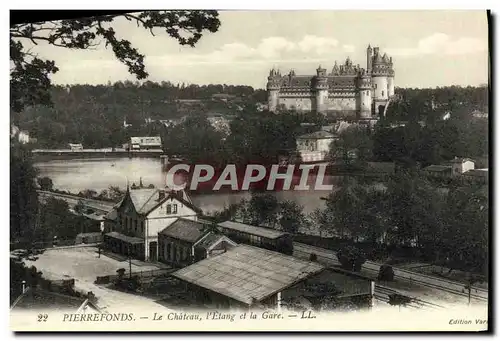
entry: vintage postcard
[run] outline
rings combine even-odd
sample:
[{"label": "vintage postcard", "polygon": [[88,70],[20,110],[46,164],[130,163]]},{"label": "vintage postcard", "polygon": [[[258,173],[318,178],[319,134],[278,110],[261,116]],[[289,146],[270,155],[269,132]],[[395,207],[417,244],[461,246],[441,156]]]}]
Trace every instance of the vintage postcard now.
[{"label": "vintage postcard", "polygon": [[490,56],[488,11],[363,11],[357,10],[285,11],[147,10],[140,12],[63,12],[11,11],[10,34],[10,328],[17,331],[489,331],[489,164]]}]

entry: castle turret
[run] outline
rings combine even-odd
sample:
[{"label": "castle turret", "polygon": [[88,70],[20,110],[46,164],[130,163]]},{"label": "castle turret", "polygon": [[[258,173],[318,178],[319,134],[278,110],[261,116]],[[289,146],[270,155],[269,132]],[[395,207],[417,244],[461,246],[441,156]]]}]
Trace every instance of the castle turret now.
[{"label": "castle turret", "polygon": [[280,77],[280,71],[277,71],[273,68],[270,72],[268,78],[267,88],[268,94],[268,110],[273,112],[277,110],[279,98],[280,84],[281,75]]},{"label": "castle turret", "polygon": [[370,45],[369,45],[367,49],[367,73],[370,74],[371,74],[372,66],[372,49]]},{"label": "castle turret", "polygon": [[366,73],[364,69],[361,69],[357,81],[357,90],[358,88],[357,97],[357,106],[356,104],[358,119],[372,119],[372,90],[373,86],[370,74]]},{"label": "castle turret", "polygon": [[382,57],[377,46],[374,49],[374,54],[372,58],[372,72],[373,94],[373,100],[376,114],[380,114],[380,113],[384,108],[388,100],[388,80],[389,72],[388,59],[386,63],[384,60],[387,56]]},{"label": "castle turret", "polygon": [[392,57],[389,58],[388,68],[389,66],[388,81],[388,96],[390,97],[394,96],[394,77],[395,73],[393,68],[393,64]]},{"label": "castle turret", "polygon": [[315,94],[315,108],[316,112],[322,113],[326,111],[326,105],[328,98],[328,79],[326,73],[326,69],[319,66],[317,70],[317,74],[315,78],[314,90]]},{"label": "castle turret", "polygon": [[340,69],[339,71],[339,67],[336,60],[335,63],[332,69],[332,75],[337,76],[335,75],[339,75]]}]

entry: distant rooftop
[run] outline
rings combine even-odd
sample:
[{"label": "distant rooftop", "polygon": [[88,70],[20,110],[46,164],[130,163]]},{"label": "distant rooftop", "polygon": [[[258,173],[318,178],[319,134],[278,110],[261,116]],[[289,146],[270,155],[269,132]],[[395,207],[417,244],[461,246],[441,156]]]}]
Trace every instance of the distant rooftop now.
[{"label": "distant rooftop", "polygon": [[249,305],[254,301],[261,301],[324,269],[324,267],[314,262],[309,262],[273,251],[246,245],[239,245],[231,250],[211,258],[205,259],[175,272],[173,276],[182,280],[196,285],[231,298]]},{"label": "distant rooftop", "polygon": [[276,239],[287,234],[277,230],[251,225],[233,221],[224,221],[226,222],[219,223],[218,226],[250,234],[267,238],[272,239]]},{"label": "distant rooftop", "polygon": [[323,130],[322,130],[302,135],[297,138],[302,139],[328,139],[336,137],[336,136],[330,133]]}]

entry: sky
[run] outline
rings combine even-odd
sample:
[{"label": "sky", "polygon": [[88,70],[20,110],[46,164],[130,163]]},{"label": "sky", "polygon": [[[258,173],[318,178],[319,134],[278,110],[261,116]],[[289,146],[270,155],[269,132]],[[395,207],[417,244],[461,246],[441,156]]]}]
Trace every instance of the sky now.
[{"label": "sky", "polygon": [[[273,67],[281,70],[282,74],[287,73],[293,68],[297,74],[313,74],[319,65],[330,71],[336,61],[343,63],[347,57],[362,67],[366,67],[366,47],[370,44],[393,57],[396,86],[420,88],[453,85],[467,86],[488,83],[488,27],[486,11],[359,11],[220,11],[221,25],[217,33],[206,33],[194,48],[181,46],[165,33],[157,30],[154,35],[121,18],[114,26],[118,36],[127,39],[146,56],[145,65],[151,81],[169,81],[173,83],[250,85],[256,88],[265,88],[269,71]],[[111,50],[101,46],[85,51],[64,49],[40,44],[32,49],[41,56],[56,61],[60,71],[52,77],[54,84],[102,84],[124,80],[135,80],[134,76],[128,74],[126,67],[116,60]]]}]

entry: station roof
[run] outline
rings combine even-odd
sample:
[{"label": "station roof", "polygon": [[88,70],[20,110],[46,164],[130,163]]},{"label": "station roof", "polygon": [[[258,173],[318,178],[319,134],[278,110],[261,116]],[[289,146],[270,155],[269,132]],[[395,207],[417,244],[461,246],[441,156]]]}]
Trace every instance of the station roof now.
[{"label": "station roof", "polygon": [[203,223],[187,219],[182,218],[178,218],[178,219],[160,232],[160,234],[180,240],[185,241],[192,243],[196,242],[198,240],[203,236],[207,234],[206,227]]},{"label": "station roof", "polygon": [[228,297],[248,305],[261,301],[325,269],[319,264],[302,260],[297,258],[272,251],[247,245],[240,245],[219,255],[200,261],[173,273],[174,277]]},{"label": "station roof", "polygon": [[130,244],[135,244],[144,243],[144,239],[142,238],[134,237],[125,235],[115,231],[113,231],[106,234],[106,236],[108,236],[112,238],[118,239]]},{"label": "station roof", "polygon": [[224,221],[226,222],[219,223],[218,226],[229,229],[245,233],[270,239],[275,239],[286,235],[286,233],[276,230],[268,228],[257,226],[242,223],[233,221]]}]

